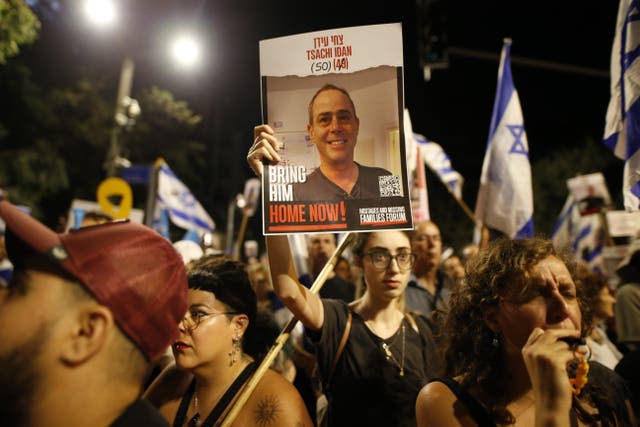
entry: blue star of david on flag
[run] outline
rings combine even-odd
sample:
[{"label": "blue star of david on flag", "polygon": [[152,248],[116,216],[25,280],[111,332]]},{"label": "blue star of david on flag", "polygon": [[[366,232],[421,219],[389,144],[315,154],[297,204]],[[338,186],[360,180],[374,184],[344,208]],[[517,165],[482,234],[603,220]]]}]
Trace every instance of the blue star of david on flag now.
[{"label": "blue star of david on flag", "polygon": [[524,126],[520,125],[506,125],[507,129],[508,128],[515,140],[508,153],[515,154],[522,154],[528,157],[528,152],[527,148],[521,139],[524,134]]},{"label": "blue star of david on flag", "polygon": [[510,55],[511,39],[505,39],[501,57],[497,87],[487,147],[484,160],[479,191],[476,206],[476,218],[480,224],[499,231],[512,238],[533,237],[533,202],[531,169],[529,161],[529,150],[519,98],[513,82],[510,63]]}]

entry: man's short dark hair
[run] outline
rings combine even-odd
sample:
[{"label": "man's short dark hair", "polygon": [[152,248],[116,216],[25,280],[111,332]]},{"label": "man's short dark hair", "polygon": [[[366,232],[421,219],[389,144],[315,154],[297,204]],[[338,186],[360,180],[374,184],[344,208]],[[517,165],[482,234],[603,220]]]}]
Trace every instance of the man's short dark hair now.
[{"label": "man's short dark hair", "polygon": [[313,124],[313,104],[315,100],[319,94],[325,91],[331,90],[335,90],[340,92],[344,94],[348,98],[353,110],[354,115],[357,119],[357,115],[355,105],[350,95],[346,89],[337,86],[332,84],[326,84],[320,88],[313,96],[310,101],[308,106],[309,124]]}]

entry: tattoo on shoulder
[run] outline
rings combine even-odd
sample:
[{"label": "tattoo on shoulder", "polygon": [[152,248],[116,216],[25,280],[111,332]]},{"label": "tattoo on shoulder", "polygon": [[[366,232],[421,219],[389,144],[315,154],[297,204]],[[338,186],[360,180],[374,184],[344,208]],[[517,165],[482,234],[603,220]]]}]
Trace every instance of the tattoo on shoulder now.
[{"label": "tattoo on shoulder", "polygon": [[274,424],[281,410],[280,405],[278,398],[274,395],[268,395],[260,401],[257,406],[254,412],[255,413],[256,423],[258,426],[263,427],[269,426]]}]

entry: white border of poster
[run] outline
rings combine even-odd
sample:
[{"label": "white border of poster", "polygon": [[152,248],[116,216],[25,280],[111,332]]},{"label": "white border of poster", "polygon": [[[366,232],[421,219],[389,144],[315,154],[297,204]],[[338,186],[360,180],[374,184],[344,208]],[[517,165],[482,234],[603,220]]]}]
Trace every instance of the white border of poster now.
[{"label": "white border of poster", "polygon": [[[263,176],[263,230],[265,234],[287,234],[294,233],[363,231],[412,228],[412,221],[407,172],[403,108],[402,30],[400,24],[385,24],[320,31],[260,41],[260,57],[263,121],[274,129],[282,160],[279,164],[266,166]],[[357,142],[355,146],[354,160],[361,165],[386,169],[385,176],[377,176],[375,195],[361,198],[347,196],[339,200],[315,194],[313,199],[296,197],[295,190],[320,164],[319,155],[314,142],[307,133],[309,102],[316,92],[326,84],[334,85],[347,91],[354,104],[359,123]]]}]

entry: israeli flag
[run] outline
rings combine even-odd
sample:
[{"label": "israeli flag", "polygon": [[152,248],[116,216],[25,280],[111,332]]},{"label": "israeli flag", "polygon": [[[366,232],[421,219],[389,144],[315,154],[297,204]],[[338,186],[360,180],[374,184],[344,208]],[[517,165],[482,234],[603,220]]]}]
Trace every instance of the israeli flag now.
[{"label": "israeli flag", "polygon": [[212,232],[215,228],[214,222],[209,215],[201,205],[195,198],[191,192],[178,178],[169,167],[166,163],[162,163],[158,170],[158,176],[157,199],[161,206],[166,209],[170,220],[177,226],[187,230],[195,230],[201,233]]},{"label": "israeli flag", "polygon": [[513,83],[510,62],[510,53],[511,39],[505,39],[500,62],[497,87],[487,147],[485,155],[476,206],[476,218],[481,224],[499,231],[512,238],[533,237],[533,204],[532,183],[528,144],[523,122],[523,117],[518,95]]},{"label": "israeli flag", "polygon": [[170,227],[167,209],[165,207],[161,201],[156,200],[156,204],[154,208],[154,214],[152,220],[151,227],[159,233],[163,237],[170,241]]},{"label": "israeli flag", "polygon": [[414,133],[414,138],[421,149],[421,152],[424,163],[437,175],[451,193],[457,199],[462,199],[462,188],[464,181],[463,176],[453,168],[449,157],[440,145],[435,142],[429,140],[422,135]]},{"label": "israeli flag", "polygon": [[594,271],[602,275],[606,274],[604,259],[603,249],[605,237],[605,233],[599,213],[581,216],[579,207],[570,193],[565,203],[551,234],[551,239],[558,250],[563,251],[569,251],[573,253],[576,259],[585,263]]},{"label": "israeli flag", "polygon": [[580,211],[571,194],[567,198],[551,233],[551,239],[557,249],[562,250],[567,250],[573,247],[574,240],[577,233],[577,229],[580,219]]},{"label": "israeli flag", "polygon": [[640,0],[620,0],[616,30],[612,48],[611,61],[611,96],[606,116],[606,122],[604,136],[604,142],[614,153],[618,157],[625,160],[623,180],[623,191],[625,210],[630,211],[640,211],[640,31]]},{"label": "israeli flag", "polygon": [[601,218],[599,214],[592,214],[580,217],[572,247],[576,259],[585,263],[594,271],[602,275],[607,273],[604,261],[603,249],[605,238],[604,228],[602,226]]}]

